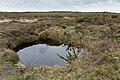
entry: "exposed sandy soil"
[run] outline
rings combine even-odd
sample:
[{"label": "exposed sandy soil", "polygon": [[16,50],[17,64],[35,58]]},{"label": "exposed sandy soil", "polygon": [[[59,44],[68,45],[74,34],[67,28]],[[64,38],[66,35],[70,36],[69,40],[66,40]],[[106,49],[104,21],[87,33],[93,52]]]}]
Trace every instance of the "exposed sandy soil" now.
[{"label": "exposed sandy soil", "polygon": [[33,19],[29,20],[31,19],[20,18],[19,20],[15,19],[8,19],[0,20],[0,23],[6,23],[13,22],[17,22],[30,23],[37,22],[39,20],[37,19]]}]

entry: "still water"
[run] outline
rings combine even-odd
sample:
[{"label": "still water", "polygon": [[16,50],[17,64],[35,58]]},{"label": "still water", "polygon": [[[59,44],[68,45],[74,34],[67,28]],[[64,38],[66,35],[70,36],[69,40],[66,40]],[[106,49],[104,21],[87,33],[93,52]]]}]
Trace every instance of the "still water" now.
[{"label": "still water", "polygon": [[27,67],[31,67],[41,65],[53,66],[56,65],[62,66],[67,63],[67,62],[60,58],[57,54],[59,54],[64,57],[66,58],[66,53],[67,55],[66,49],[69,50],[67,45],[53,46],[52,46],[45,44],[37,44],[39,45],[35,45],[28,47],[27,47],[23,49],[18,51],[18,54],[21,62],[23,62]]}]

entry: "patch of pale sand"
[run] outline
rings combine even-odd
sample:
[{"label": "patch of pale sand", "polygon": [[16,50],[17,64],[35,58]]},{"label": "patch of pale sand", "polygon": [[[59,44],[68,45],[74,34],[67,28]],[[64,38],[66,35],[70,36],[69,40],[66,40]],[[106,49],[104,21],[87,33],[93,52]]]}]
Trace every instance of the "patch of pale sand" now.
[{"label": "patch of pale sand", "polygon": [[2,19],[4,20],[0,20],[0,23],[9,22],[14,22],[12,21],[21,22],[29,22],[27,23],[37,22],[39,20],[37,19],[30,19],[32,20],[28,19],[20,19],[16,20],[8,19]]},{"label": "patch of pale sand", "polygon": [[9,22],[13,21],[10,19],[3,19],[5,20],[0,20],[0,23]]},{"label": "patch of pale sand", "polygon": [[63,19],[68,20],[72,18],[66,16],[61,19]]},{"label": "patch of pale sand", "polygon": [[37,22],[39,20],[37,19],[30,19],[32,20],[28,19],[18,19],[20,20],[15,20],[13,21],[22,22],[32,22],[30,23],[34,22]]}]

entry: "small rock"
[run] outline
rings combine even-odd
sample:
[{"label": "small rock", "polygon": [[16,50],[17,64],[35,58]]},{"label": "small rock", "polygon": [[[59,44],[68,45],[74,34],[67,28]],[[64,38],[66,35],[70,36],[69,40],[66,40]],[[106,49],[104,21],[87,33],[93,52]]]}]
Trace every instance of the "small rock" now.
[{"label": "small rock", "polygon": [[16,64],[19,69],[26,69],[27,67],[20,61]]}]

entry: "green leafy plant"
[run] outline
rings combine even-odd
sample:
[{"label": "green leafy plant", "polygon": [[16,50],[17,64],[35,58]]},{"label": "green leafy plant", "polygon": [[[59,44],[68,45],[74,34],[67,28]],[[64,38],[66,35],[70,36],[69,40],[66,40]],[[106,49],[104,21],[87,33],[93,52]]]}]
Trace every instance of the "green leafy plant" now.
[{"label": "green leafy plant", "polygon": [[68,54],[66,54],[66,58],[58,54],[57,55],[62,59],[68,62],[68,63],[72,63],[70,62],[76,59],[77,59],[80,54],[80,52],[79,48],[76,52],[75,48],[71,48],[72,50],[71,51],[73,52],[71,52],[68,50],[66,50]]}]

